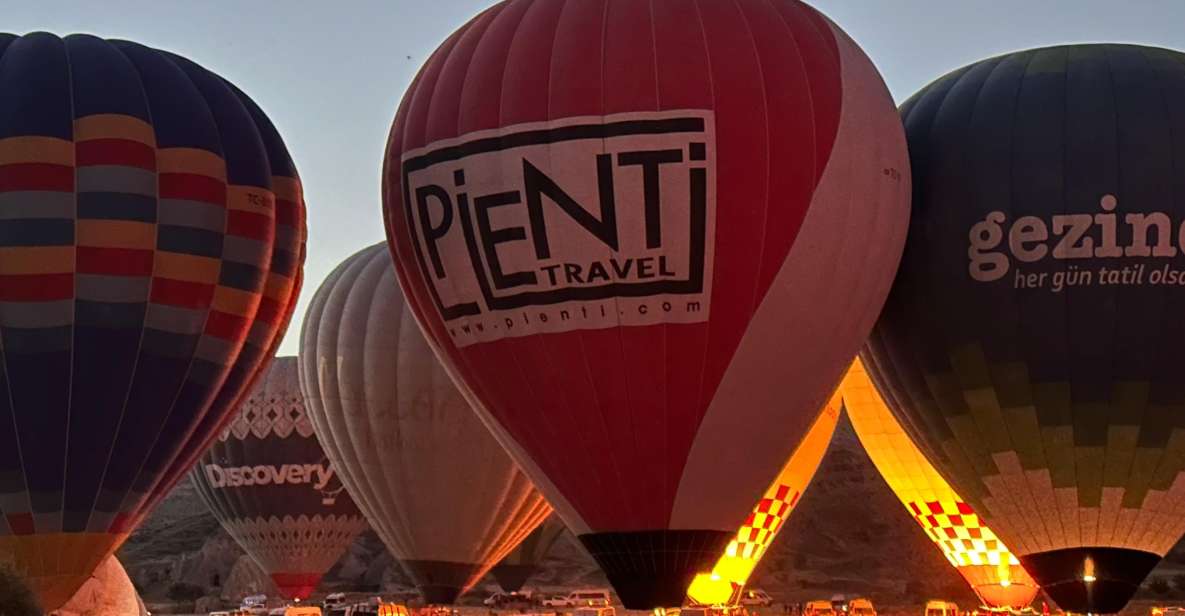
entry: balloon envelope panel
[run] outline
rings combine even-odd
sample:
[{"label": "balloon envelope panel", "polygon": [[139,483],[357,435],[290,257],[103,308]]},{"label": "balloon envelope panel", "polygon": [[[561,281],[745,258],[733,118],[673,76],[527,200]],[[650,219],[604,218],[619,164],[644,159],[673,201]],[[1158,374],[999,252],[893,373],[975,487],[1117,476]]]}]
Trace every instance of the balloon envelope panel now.
[{"label": "balloon envelope panel", "polygon": [[508,554],[553,512],[549,505],[484,426],[428,347],[402,297],[385,243],[359,251],[333,271],[314,296],[302,330],[301,381],[315,429],[346,486],[382,540],[410,574],[429,604],[451,604]]},{"label": "balloon envelope panel", "polygon": [[146,616],[146,611],[131,580],[120,562],[113,556],[109,556],[93,573],[64,606],[50,614],[50,616]]},{"label": "balloon envelope panel", "polygon": [[269,345],[287,325],[269,305],[288,306],[294,297],[303,248],[303,210],[298,177],[278,134],[246,94],[185,58],[125,41],[35,33],[23,36],[0,34],[0,309],[1,414],[9,417],[0,433],[0,559],[11,560],[31,578],[46,609],[60,606],[192,464],[193,458],[216,433],[242,387],[241,374],[254,374],[264,358],[252,348]]},{"label": "balloon envelope panel", "polygon": [[843,403],[857,435],[879,472],[913,517],[986,605],[1022,609],[1030,604],[1039,588],[1007,547],[935,470],[894,418],[870,380],[861,361],[856,359],[842,384]]},{"label": "balloon envelope panel", "polygon": [[275,360],[211,448],[202,457],[190,475],[200,495],[231,536],[250,554],[271,577],[286,599],[305,599],[315,590],[323,574],[333,566],[361,531],[366,529],[366,521],[343,486],[314,433],[299,386],[297,357],[282,357]]},{"label": "balloon envelope panel", "polygon": [[753,570],[757,565],[804,493],[829,448],[841,410],[841,401],[837,392],[821,411],[810,429],[783,468],[730,541],[710,572],[697,574],[688,589],[688,599],[694,603],[704,605],[735,605]]},{"label": "balloon envelope panel", "polygon": [[[430,58],[403,100],[392,129],[385,166],[384,207],[400,282],[436,350],[499,437],[598,561],[627,607],[644,609],[681,604],[692,575],[710,569],[750,509],[805,435],[874,321],[894,271],[905,232],[910,174],[898,116],[876,70],[853,42],[825,17],[796,0],[601,2],[508,0],[488,9],[454,34]],[[572,455],[561,441],[588,455]]]},{"label": "balloon envelope panel", "polygon": [[1185,529],[1180,507],[1185,497],[1185,382],[1179,376],[1185,361],[1185,323],[1178,316],[1185,303],[1180,273],[1185,267],[1181,239],[1185,106],[1185,56],[1175,51],[1125,45],[1079,45],[1032,50],[989,59],[942,77],[902,106],[914,171],[913,217],[903,265],[866,353],[866,365],[898,418],[946,478],[992,526],[1061,608],[1078,612],[1117,612]]}]

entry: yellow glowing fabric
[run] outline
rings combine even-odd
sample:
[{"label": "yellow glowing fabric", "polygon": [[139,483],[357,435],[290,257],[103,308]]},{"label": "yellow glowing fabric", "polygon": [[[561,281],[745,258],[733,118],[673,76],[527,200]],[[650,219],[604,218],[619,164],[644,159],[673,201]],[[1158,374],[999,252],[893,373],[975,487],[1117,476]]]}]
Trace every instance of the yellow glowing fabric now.
[{"label": "yellow glowing fabric", "polygon": [[987,605],[998,607],[1025,607],[1031,602],[1038,588],[1016,558],[927,461],[890,412],[871,382],[858,357],[840,387],[844,404],[858,437],[881,475],[928,535]]},{"label": "yellow glowing fabric", "polygon": [[696,576],[688,590],[688,596],[692,603],[703,605],[724,605],[734,603],[753,570],[793,509],[815,473],[831,441],[840,412],[840,396],[838,391],[824,408],[804,438],[729,545],[710,573],[702,573]]}]

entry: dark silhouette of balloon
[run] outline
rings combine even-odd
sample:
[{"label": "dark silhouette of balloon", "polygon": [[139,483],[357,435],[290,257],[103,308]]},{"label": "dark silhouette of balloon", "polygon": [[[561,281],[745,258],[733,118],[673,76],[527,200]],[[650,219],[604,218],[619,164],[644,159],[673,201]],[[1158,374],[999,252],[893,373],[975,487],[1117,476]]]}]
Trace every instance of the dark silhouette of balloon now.
[{"label": "dark silhouette of balloon", "polygon": [[565,528],[561,520],[553,514],[541,524],[498,563],[491,569],[491,573],[502,589],[507,592],[516,592],[522,589],[526,582],[536,570],[551,548],[564,532]]},{"label": "dark silhouette of balloon", "polygon": [[316,431],[343,482],[374,529],[410,575],[429,604],[451,604],[534,531],[552,513],[552,509],[484,426],[428,347],[404,302],[385,243],[361,250],[336,268],[319,288],[310,305],[302,330],[301,383]]},{"label": "dark silhouette of balloon", "polygon": [[190,475],[200,495],[230,535],[260,564],[286,599],[306,599],[314,592],[322,577],[367,526],[365,520],[343,486],[316,437],[300,389],[296,356],[276,358],[267,372],[241,406],[229,426],[202,457]]},{"label": "dark silhouette of balloon", "polygon": [[939,471],[1010,547],[1049,596],[1068,612],[1108,613],[1121,610],[1146,575],[1185,531],[1185,432],[1185,385],[1184,254],[1185,102],[1185,55],[1174,51],[1126,45],[1075,45],[1025,51],[989,59],[953,72],[923,89],[903,106],[915,183],[911,226],[902,267],[863,360],[893,413]]},{"label": "dark silhouette of balloon", "polygon": [[907,223],[909,172],[900,119],[876,68],[835,24],[798,0],[506,1],[481,13],[446,40],[425,64],[396,113],[385,162],[384,211],[400,284],[435,350],[496,435],[602,567],[628,609],[680,606],[693,575],[709,570],[825,404],[878,314],[900,255]]},{"label": "dark silhouette of balloon", "polygon": [[10,418],[0,430],[0,560],[10,560],[31,579],[46,610],[59,608],[188,469],[222,422],[284,328],[297,292],[303,255],[304,209],[299,180],[281,139],[259,109],[241,91],[187,59],[130,42],[36,33],[23,36],[0,35],[0,361],[0,413]]}]

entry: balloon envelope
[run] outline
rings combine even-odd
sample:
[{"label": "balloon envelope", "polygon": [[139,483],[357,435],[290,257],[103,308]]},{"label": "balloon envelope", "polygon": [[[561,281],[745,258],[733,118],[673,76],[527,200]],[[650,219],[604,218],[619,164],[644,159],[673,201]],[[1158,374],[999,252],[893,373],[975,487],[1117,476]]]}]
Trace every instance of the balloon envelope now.
[{"label": "balloon envelope", "polygon": [[297,357],[277,357],[238,410],[230,424],[201,459],[190,475],[200,495],[227,531],[270,576],[281,594],[288,599],[307,599],[316,588],[323,574],[332,567],[367,524],[342,484],[315,435],[299,385]]},{"label": "balloon envelope", "polygon": [[450,37],[428,61],[402,101],[392,129],[385,166],[384,209],[401,285],[431,342],[492,429],[604,569],[627,608],[679,606],[694,575],[711,568],[753,505],[810,427],[876,318],[899,257],[907,218],[909,173],[899,118],[878,73],[856,45],[827,18],[796,0],[601,2],[508,0],[486,10]]},{"label": "balloon envelope", "polygon": [[71,598],[59,609],[52,612],[50,616],[146,616],[146,611],[140,598],[121,563],[112,555],[107,558],[91,575]]},{"label": "balloon envelope", "polygon": [[938,473],[913,443],[889,410],[870,380],[861,362],[857,357],[841,386],[843,403],[858,438],[881,475],[912,516],[984,603],[993,607],[1023,609],[1031,603],[1039,588],[1007,547]]},{"label": "balloon envelope", "polygon": [[776,478],[753,509],[710,571],[697,574],[688,589],[688,599],[694,604],[714,606],[725,605],[736,605],[750,576],[792,512],[811,481],[830,445],[841,410],[841,401],[837,392],[821,411],[810,429]]},{"label": "balloon envelope", "polygon": [[1185,54],[1162,49],[1124,45],[1076,45],[1024,51],[986,60],[951,73],[922,90],[902,107],[915,173],[913,220],[901,269],[864,361],[894,413],[942,474],[1018,555],[1023,565],[1063,610],[1106,614],[1122,608],[1151,569],[1185,531],[1185,432],[1181,431],[1185,405],[1185,327],[1181,223],[1185,215],[1180,189],[1185,163]]},{"label": "balloon envelope", "polygon": [[30,578],[47,610],[61,606],[189,468],[221,423],[287,322],[284,317],[295,299],[303,251],[303,202],[297,174],[278,134],[254,103],[226,81],[185,59],[130,42],[37,33],[21,36],[0,34],[0,230],[3,270],[0,274],[0,415],[7,417],[0,429],[0,560],[12,561]]},{"label": "balloon envelope", "polygon": [[315,429],[348,490],[380,537],[413,578],[428,604],[449,604],[481,578],[552,513],[549,505],[482,424],[428,347],[401,295],[386,245],[381,243],[355,254],[331,273],[312,300],[302,331],[301,382]]}]

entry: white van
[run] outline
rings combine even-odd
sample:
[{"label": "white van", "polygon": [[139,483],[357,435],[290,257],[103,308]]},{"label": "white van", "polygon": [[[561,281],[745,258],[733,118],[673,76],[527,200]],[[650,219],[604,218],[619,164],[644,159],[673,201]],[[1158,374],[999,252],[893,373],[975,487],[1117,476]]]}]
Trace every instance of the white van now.
[{"label": "white van", "polygon": [[773,601],[771,597],[763,590],[759,588],[747,589],[742,590],[738,601],[739,605],[747,607],[767,607],[772,605]]},{"label": "white van", "polygon": [[575,608],[592,607],[609,607],[612,603],[611,595],[609,589],[603,588],[595,589],[583,589],[574,591],[568,594],[566,598],[567,606]]},{"label": "white van", "polygon": [[959,616],[959,610],[955,603],[937,600],[932,600],[927,602],[925,609],[925,616]]},{"label": "white van", "polygon": [[615,608],[611,606],[602,606],[598,607],[583,607],[574,609],[571,616],[616,616]]}]

